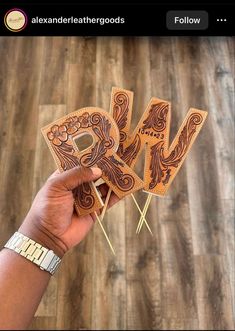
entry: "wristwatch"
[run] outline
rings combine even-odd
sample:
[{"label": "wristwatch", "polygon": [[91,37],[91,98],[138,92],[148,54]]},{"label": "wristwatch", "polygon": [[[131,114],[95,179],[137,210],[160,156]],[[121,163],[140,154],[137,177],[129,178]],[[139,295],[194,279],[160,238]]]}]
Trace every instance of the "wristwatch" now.
[{"label": "wristwatch", "polygon": [[22,234],[16,231],[13,236],[7,242],[4,247],[12,250],[39,266],[43,270],[47,271],[53,275],[61,262],[61,260],[53,251],[48,249],[37,243],[33,240]]}]

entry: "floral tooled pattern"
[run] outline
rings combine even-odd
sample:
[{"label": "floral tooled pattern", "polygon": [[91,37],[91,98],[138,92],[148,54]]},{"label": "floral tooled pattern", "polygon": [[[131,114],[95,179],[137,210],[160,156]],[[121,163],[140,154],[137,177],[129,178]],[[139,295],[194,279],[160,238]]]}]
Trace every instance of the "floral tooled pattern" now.
[{"label": "floral tooled pattern", "polygon": [[77,197],[76,201],[79,206],[83,209],[89,209],[94,205],[95,201],[91,191],[91,187],[90,187],[89,183],[83,183],[83,184],[78,186],[74,191],[74,195],[75,199]]},{"label": "floral tooled pattern", "polygon": [[90,121],[90,117],[89,113],[85,112],[87,113],[85,113],[81,116],[78,117],[78,120],[82,128],[87,128],[93,125],[92,124]]},{"label": "floral tooled pattern", "polygon": [[[134,187],[134,179],[131,175],[125,174],[123,172],[120,168],[122,167],[121,163],[113,162],[112,157],[105,157],[107,150],[112,148],[115,143],[114,139],[110,136],[111,122],[103,116],[97,112],[90,114],[86,112],[79,116],[68,117],[60,126],[56,125],[53,126],[47,135],[57,156],[60,161],[61,166],[63,170],[67,170],[79,165],[90,167],[96,164],[101,168],[108,179],[114,185],[118,186],[120,190],[127,191]],[[93,132],[99,139],[92,149],[90,153],[83,155],[79,162],[78,158],[74,155],[75,151],[73,146],[67,142],[69,135],[73,135],[81,128],[87,128],[92,127]],[[76,191],[76,195],[78,198],[76,200],[79,206],[84,209],[91,209],[95,202],[90,187],[86,185],[81,185]]]},{"label": "floral tooled pattern", "polygon": [[50,130],[47,134],[47,136],[50,141],[55,152],[57,156],[60,161],[61,166],[64,171],[70,169],[79,164],[78,159],[73,155],[75,151],[73,147],[69,144],[67,143],[69,135],[71,132],[75,132],[78,130],[77,126],[75,130],[75,125],[76,121],[75,117],[71,117],[73,118],[69,118],[64,122],[60,125],[53,125]]},{"label": "floral tooled pattern", "polygon": [[[65,171],[74,167],[80,164],[78,158],[74,155],[75,151],[72,145],[68,144],[67,142],[69,135],[73,135],[78,131],[80,127],[85,128],[91,126],[89,115],[86,111],[82,116],[75,116],[67,118],[61,125],[54,125],[48,133],[47,136],[51,143],[54,151],[60,161],[61,168]],[[88,209],[92,208],[95,202],[89,184],[85,185],[80,185],[75,191],[74,194],[77,198],[76,200],[79,206],[83,209]]]},{"label": "floral tooled pattern", "polygon": [[73,133],[77,132],[81,125],[77,116],[74,116],[69,118],[64,122],[66,123],[64,123],[67,129],[67,133],[70,134],[75,134]]},{"label": "floral tooled pattern", "polygon": [[[139,130],[139,132],[141,132],[148,129],[153,130],[157,132],[159,132],[163,131],[166,127],[166,118],[168,113],[169,107],[168,103],[161,102],[160,103],[154,104],[151,107],[148,114],[147,118],[143,121],[143,125]],[[130,166],[132,166],[133,161],[135,160],[141,148],[141,139],[139,134],[136,134],[136,135],[133,141],[129,146],[124,149],[119,148],[120,154],[119,154],[123,161],[129,165]],[[152,132],[151,135],[152,137]]]},{"label": "floral tooled pattern", "polygon": [[58,146],[54,145],[53,148],[57,156],[60,161],[61,168],[65,171],[70,169],[78,165],[79,165],[79,161],[76,156],[73,155],[75,151],[74,150],[73,146],[72,146],[69,144],[64,142],[62,145]]},{"label": "floral tooled pattern", "polygon": [[180,134],[177,144],[168,157],[165,157],[164,152],[164,141],[161,141],[151,147],[151,160],[150,165],[151,177],[151,181],[149,185],[149,189],[155,189],[156,185],[162,182],[164,186],[168,183],[171,176],[171,171],[173,167],[177,168],[185,155],[187,151],[193,136],[196,132],[197,126],[201,123],[203,119],[200,113],[192,113],[188,119],[183,129]]},{"label": "floral tooled pattern", "polygon": [[61,146],[63,143],[67,141],[68,137],[67,131],[67,127],[64,125],[59,125],[61,126],[55,125],[53,125],[50,132],[48,132],[47,136],[48,138],[53,144],[57,146]]},{"label": "floral tooled pattern", "polygon": [[166,127],[166,119],[169,109],[169,104],[162,102],[161,102],[157,104],[153,104],[150,109],[149,114],[145,121],[144,120],[142,129],[144,130],[148,129],[152,129],[157,132],[159,132],[163,131]]},{"label": "floral tooled pattern", "polygon": [[122,156],[123,150],[123,143],[126,139],[127,137],[126,132],[122,130],[125,129],[127,123],[127,119],[129,108],[129,99],[128,95],[124,92],[116,92],[114,96],[113,116],[114,119],[119,129],[120,135],[120,142],[118,151],[118,155]]},{"label": "floral tooled pattern", "polygon": [[133,141],[123,152],[122,157],[121,157],[124,162],[131,167],[132,165],[132,163],[136,158],[140,150],[141,146],[141,140],[139,135],[137,133]]},{"label": "floral tooled pattern", "polygon": [[127,191],[134,187],[134,179],[132,175],[124,174],[120,167],[125,166],[119,162],[113,162],[112,156],[106,157],[105,155],[108,149],[112,148],[114,145],[114,139],[110,135],[111,123],[101,115],[99,113],[95,113],[91,115],[90,120],[92,124],[92,128],[94,132],[99,138],[97,142],[91,150],[91,152],[86,154],[81,157],[80,161],[82,166],[89,167],[96,165],[101,169],[108,179],[113,185],[118,186],[121,191]]}]

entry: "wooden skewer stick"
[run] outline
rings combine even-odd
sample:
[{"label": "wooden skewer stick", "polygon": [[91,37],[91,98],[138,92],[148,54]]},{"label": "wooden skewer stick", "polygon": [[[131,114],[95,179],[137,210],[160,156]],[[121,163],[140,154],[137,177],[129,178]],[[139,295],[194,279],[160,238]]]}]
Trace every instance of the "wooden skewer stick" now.
[{"label": "wooden skewer stick", "polygon": [[[148,209],[148,208],[150,204],[153,194],[150,194],[149,192],[144,208],[143,212],[144,218],[147,213]],[[138,224],[137,228],[136,233],[140,233],[140,231],[143,225],[144,220],[142,216],[141,217]]]},{"label": "wooden skewer stick", "polygon": [[95,214],[96,218],[98,221],[100,226],[107,241],[113,254],[115,255],[115,252],[113,247],[104,228],[100,219],[96,211]]},{"label": "wooden skewer stick", "polygon": [[145,217],[138,204],[136,198],[135,200],[134,194],[131,194],[133,200],[136,206],[142,217],[144,221],[146,226],[151,234],[153,235],[153,234],[149,225]]},{"label": "wooden skewer stick", "polygon": [[[145,215],[143,216],[146,216],[149,206],[151,202],[151,200],[153,196],[153,194],[149,194],[148,198],[149,198],[147,203],[146,208],[143,214]],[[143,225],[143,218],[142,220],[139,227],[138,232],[139,234]]]},{"label": "wooden skewer stick", "polygon": [[147,205],[148,205],[149,198],[149,194],[145,202],[144,208],[143,208],[141,217],[140,218],[136,229],[136,233],[137,233],[139,232],[139,228],[142,221],[142,217],[143,217],[142,215],[145,215],[143,216],[145,217]]},{"label": "wooden skewer stick", "polygon": [[100,216],[100,221],[102,222],[104,218],[108,205],[108,201],[109,202],[112,191],[112,190],[110,187],[106,197],[104,206],[102,210],[102,212]]}]

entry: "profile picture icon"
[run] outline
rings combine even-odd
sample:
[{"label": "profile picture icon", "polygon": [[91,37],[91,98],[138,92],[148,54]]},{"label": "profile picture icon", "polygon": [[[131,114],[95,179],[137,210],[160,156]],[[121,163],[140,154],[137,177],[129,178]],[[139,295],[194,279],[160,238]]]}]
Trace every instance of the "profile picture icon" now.
[{"label": "profile picture icon", "polygon": [[7,29],[8,29],[13,32],[19,32],[25,29],[26,26],[28,21],[26,13],[22,10],[17,8],[12,8],[14,9],[11,9],[5,14],[4,19],[4,23]]}]

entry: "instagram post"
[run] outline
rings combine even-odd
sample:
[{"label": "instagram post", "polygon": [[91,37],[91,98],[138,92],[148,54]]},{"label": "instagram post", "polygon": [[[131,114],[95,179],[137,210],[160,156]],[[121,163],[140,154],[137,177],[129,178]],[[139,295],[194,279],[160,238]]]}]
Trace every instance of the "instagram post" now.
[{"label": "instagram post", "polygon": [[111,2],[61,3],[52,0],[48,3],[3,2],[0,6],[0,266],[0,330],[234,330],[235,322],[234,147],[234,52],[234,3],[160,3]]}]

